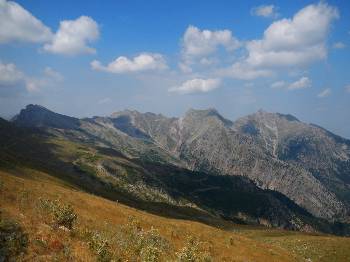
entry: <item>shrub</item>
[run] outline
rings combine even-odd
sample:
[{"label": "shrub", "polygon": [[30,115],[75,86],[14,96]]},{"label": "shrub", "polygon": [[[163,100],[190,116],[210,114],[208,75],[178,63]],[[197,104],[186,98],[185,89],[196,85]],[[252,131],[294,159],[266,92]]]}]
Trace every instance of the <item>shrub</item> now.
[{"label": "shrub", "polygon": [[143,262],[154,262],[159,261],[159,260],[161,256],[169,247],[168,243],[165,239],[161,237],[158,231],[152,227],[150,230],[145,232],[142,239],[142,245],[140,253],[140,256]]},{"label": "shrub", "polygon": [[132,261],[153,262],[160,261],[165,252],[169,250],[170,246],[167,240],[160,236],[159,231],[153,228],[149,230],[143,230],[138,220],[133,217],[130,217],[127,224],[123,225],[116,231],[110,229],[102,231],[90,230],[85,228],[78,232],[82,240],[87,242],[91,251],[96,255],[98,261]]},{"label": "shrub", "polygon": [[140,225],[139,221],[132,217],[130,217],[128,223],[124,226],[122,226],[120,231],[118,235],[117,234],[118,239],[117,240],[122,256],[126,258],[130,258],[139,257],[141,261],[150,262],[159,261],[161,256],[170,248],[169,242],[165,238],[161,237],[158,231],[152,227],[149,231],[144,231]]},{"label": "shrub", "polygon": [[207,262],[212,261],[211,257],[208,253],[201,250],[201,243],[191,236],[187,241],[186,245],[178,252],[176,253],[177,259],[177,261],[182,262]]},{"label": "shrub", "polygon": [[17,223],[8,220],[4,220],[0,218],[0,261],[9,261],[9,259],[13,259],[19,255],[25,252],[28,242],[28,235],[23,232],[21,227]]},{"label": "shrub", "polygon": [[39,208],[44,211],[48,212],[52,217],[53,223],[55,227],[63,226],[69,229],[72,229],[74,224],[77,219],[77,215],[71,205],[63,203],[58,199],[54,200],[44,199],[39,198]]},{"label": "shrub", "polygon": [[107,237],[100,233],[96,231],[91,232],[87,232],[89,240],[88,245],[89,243],[89,247],[97,256],[97,260],[103,262],[111,261],[112,257],[112,253],[110,251],[109,242]]}]

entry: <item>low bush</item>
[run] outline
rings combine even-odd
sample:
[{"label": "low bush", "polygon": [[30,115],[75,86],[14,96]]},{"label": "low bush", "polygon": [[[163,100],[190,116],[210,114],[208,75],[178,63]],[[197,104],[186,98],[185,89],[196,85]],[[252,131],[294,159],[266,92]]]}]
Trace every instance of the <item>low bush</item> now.
[{"label": "low bush", "polygon": [[45,199],[40,198],[39,201],[38,206],[40,210],[46,212],[51,216],[54,226],[57,227],[63,226],[69,229],[72,229],[74,224],[75,223],[77,219],[77,215],[71,205],[63,203],[58,199],[55,200]]},{"label": "low bush", "polygon": [[201,242],[192,237],[190,237],[187,241],[186,245],[178,252],[176,253],[177,259],[178,262],[207,262],[212,261],[212,259],[209,253],[205,251],[202,250],[201,246]]},{"label": "low bush", "polygon": [[0,261],[11,261],[11,259],[16,262],[16,257],[20,255],[25,252],[28,244],[28,238],[27,234],[23,232],[22,228],[16,223],[12,221],[0,218]]},{"label": "low bush", "polygon": [[143,230],[139,222],[134,218],[130,216],[128,223],[121,227],[117,235],[117,242],[119,246],[122,257],[126,259],[130,259],[134,257],[139,257],[143,261],[148,262],[152,262],[159,261],[161,256],[167,252],[170,248],[169,242],[159,234],[159,231],[153,228],[147,231]]},{"label": "low bush", "polygon": [[108,238],[99,232],[95,231],[86,231],[87,236],[89,240],[88,242],[90,250],[92,250],[96,255],[97,256],[97,260],[101,262],[107,262],[111,261],[112,257],[112,254],[110,250],[110,246]]}]

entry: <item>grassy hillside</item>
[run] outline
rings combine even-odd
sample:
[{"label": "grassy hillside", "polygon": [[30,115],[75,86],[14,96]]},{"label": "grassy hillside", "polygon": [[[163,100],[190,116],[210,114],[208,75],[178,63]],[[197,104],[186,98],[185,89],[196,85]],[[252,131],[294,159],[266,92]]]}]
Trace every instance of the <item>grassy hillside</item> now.
[{"label": "grassy hillside", "polygon": [[[314,235],[302,233],[236,225],[231,223],[214,221],[218,226],[214,227],[189,220],[167,218],[142,211],[80,191],[77,187],[45,173],[29,169],[22,168],[5,171],[0,171],[1,191],[0,203],[1,209],[1,220],[0,227],[2,237],[6,223],[17,222],[23,235],[28,237],[21,249],[19,244],[13,246],[19,249],[18,259],[42,261],[106,261],[110,258],[133,261],[153,261],[159,256],[161,261],[175,260],[181,258],[184,262],[186,257],[197,255],[197,261],[261,261],[302,261],[309,258],[313,261],[345,261],[350,255],[350,239],[323,235]],[[54,216],[45,208],[44,202],[58,200],[59,206],[71,205],[77,218],[74,222],[71,230],[55,224]],[[134,239],[143,239],[142,243],[136,243]]]}]

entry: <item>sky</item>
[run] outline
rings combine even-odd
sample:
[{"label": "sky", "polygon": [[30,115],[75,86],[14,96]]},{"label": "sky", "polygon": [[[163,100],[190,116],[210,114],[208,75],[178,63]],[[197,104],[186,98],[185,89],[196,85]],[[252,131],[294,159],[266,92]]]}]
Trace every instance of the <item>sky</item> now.
[{"label": "sky", "polygon": [[339,135],[350,138],[350,1],[344,1],[209,1],[132,1],[104,1],[80,0],[70,1],[24,0],[12,1],[0,0],[0,117],[11,118],[28,104],[39,104],[60,113],[78,117],[89,117],[97,115],[108,115],[118,110],[133,109],[143,112],[161,113],[168,116],[181,116],[189,109],[215,108],[225,117],[233,120],[261,109],[268,111],[291,114],[303,121],[319,125]]}]

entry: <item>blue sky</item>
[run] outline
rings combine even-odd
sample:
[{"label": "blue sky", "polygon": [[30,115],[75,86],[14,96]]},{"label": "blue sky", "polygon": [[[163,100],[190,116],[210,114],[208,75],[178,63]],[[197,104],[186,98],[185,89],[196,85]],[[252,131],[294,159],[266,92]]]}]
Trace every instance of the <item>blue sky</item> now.
[{"label": "blue sky", "polygon": [[190,108],[203,108],[214,107],[226,117],[232,119],[263,109],[269,111],[293,114],[303,121],[315,123],[350,139],[350,1],[211,1],[138,1],[8,1],[0,0],[0,116],[11,117],[28,103],[40,104],[60,113],[81,117],[97,115],[108,115],[112,112],[129,108],[144,112],[149,111],[170,116],[180,116]]}]

